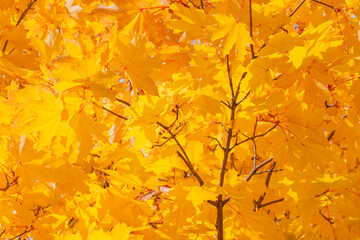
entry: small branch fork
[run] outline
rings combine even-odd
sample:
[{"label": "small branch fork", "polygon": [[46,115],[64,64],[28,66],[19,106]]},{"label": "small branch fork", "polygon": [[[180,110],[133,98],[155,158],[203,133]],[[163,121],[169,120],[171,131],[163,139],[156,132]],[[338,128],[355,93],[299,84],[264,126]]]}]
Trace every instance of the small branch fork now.
[{"label": "small branch fork", "polygon": [[169,133],[170,137],[163,142],[164,143],[157,145],[153,145],[156,146],[161,146],[163,145],[170,140],[173,139],[176,143],[180,150],[181,151],[177,151],[178,156],[181,158],[189,169],[192,175],[196,178],[200,185],[201,186],[205,184],[199,175],[195,170],[186,152],[176,137],[176,135],[180,132],[181,132],[184,127],[184,126],[177,132],[174,134],[171,130],[171,129],[178,120],[179,108],[180,107],[176,106],[176,111],[175,109],[176,117],[174,121],[171,125],[167,126],[159,122],[156,122],[157,124]]},{"label": "small branch fork", "polygon": [[5,175],[6,181],[6,186],[4,188],[0,188],[0,191],[6,191],[12,186],[16,185],[17,183],[17,177],[11,182],[10,183],[7,175]]},{"label": "small branch fork", "polygon": [[[231,101],[222,101],[223,104],[230,109],[231,113],[230,119],[231,123],[235,118],[235,115],[238,105],[246,99],[250,93],[249,91],[242,99],[238,100],[242,80],[247,76],[247,72],[243,73],[243,74],[236,88],[234,87],[230,69],[229,55],[226,55],[226,62],[228,78],[230,88],[231,92]],[[233,125],[227,128],[221,123],[215,122],[221,125],[227,134],[225,146],[222,145],[218,139],[210,136],[210,138],[216,141],[223,151],[223,157],[219,181],[219,186],[223,188],[226,169],[226,165],[229,158],[229,154],[232,148],[231,145],[232,138],[237,137],[238,133],[233,136]],[[222,194],[218,194],[217,201],[213,201],[209,200],[208,203],[209,203],[217,208],[217,216],[216,225],[218,240],[223,240],[223,207],[227,204],[230,199],[228,197],[224,199]]]},{"label": "small branch fork", "polygon": [[[253,133],[251,137],[244,135],[247,139],[240,141],[238,138],[239,131],[233,135],[234,126],[225,127],[222,123],[216,122],[214,123],[221,125],[227,135],[225,146],[216,138],[209,136],[208,137],[216,141],[223,151],[223,159],[220,173],[219,186],[223,188],[227,162],[228,161],[230,152],[237,146],[248,141],[252,141],[254,148],[254,155],[253,159],[254,163],[253,169],[247,177],[245,181],[249,181],[253,175],[268,172],[265,184],[268,187],[272,173],[280,170],[274,170],[276,164],[274,161],[269,170],[265,170],[261,172],[257,171],[273,160],[273,157],[257,165],[257,150],[255,140],[257,138],[265,136],[279,125],[278,121],[264,133],[260,134],[256,134],[257,123],[259,121],[257,117],[254,127]],[[231,74],[229,59],[229,54],[226,58],[228,80],[231,93],[231,100],[221,101],[231,111],[230,116],[230,122],[234,121],[237,106],[245,100],[249,96],[250,92],[249,90],[242,99],[238,100],[242,80],[246,77],[247,72],[243,73],[243,74],[235,90],[235,88]],[[219,194],[216,201],[209,200],[208,203],[216,207],[217,211],[216,230],[217,228],[217,240],[224,240],[223,231],[223,208],[229,200],[229,197],[223,199],[223,195]],[[285,200],[283,198],[263,204],[262,202],[266,193],[260,196],[258,201],[254,200],[255,206],[254,210]],[[235,139],[235,143],[231,143],[234,137]],[[252,50],[252,57],[255,58],[255,57]],[[251,4],[250,6],[250,13],[251,11]]]},{"label": "small branch fork", "polygon": [[[1,170],[3,173],[6,180],[6,186],[4,188],[0,188],[0,191],[6,191],[12,186],[16,185],[18,183],[18,179],[19,177],[15,175],[15,171],[1,163],[1,167],[0,165]],[[12,181],[10,183],[9,179],[9,177]],[[3,170],[6,169],[7,171]],[[6,173],[7,172],[9,173]]]},{"label": "small branch fork", "polygon": [[265,207],[269,205],[274,204],[279,202],[284,201],[284,198],[282,198],[272,201],[262,204],[264,203],[262,203],[265,197],[266,193],[265,193],[261,195],[260,195],[258,200],[256,202],[255,198],[253,201],[254,205],[254,207],[253,211],[255,212],[259,210],[260,208]]}]

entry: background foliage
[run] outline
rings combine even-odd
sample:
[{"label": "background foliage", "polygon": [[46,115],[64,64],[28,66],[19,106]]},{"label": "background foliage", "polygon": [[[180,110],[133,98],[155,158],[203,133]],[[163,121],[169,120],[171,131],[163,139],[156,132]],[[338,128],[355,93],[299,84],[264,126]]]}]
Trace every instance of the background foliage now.
[{"label": "background foliage", "polygon": [[360,239],[359,119],[360,103],[359,61],[360,57],[359,29],[360,3],[355,0],[297,0],[212,0],[137,0],[133,1],[113,0],[8,0],[0,2],[0,150],[0,233],[2,238],[67,239],[215,239],[266,239]]}]

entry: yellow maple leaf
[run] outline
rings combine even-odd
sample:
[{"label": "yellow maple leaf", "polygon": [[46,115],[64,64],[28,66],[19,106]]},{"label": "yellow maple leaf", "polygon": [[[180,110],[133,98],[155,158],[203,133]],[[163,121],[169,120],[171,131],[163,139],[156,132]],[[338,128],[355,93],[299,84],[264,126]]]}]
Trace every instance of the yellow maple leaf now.
[{"label": "yellow maple leaf", "polygon": [[39,89],[39,94],[40,100],[33,100],[25,104],[24,109],[34,115],[35,118],[30,122],[28,127],[25,132],[28,134],[37,131],[39,132],[39,137],[37,145],[37,149],[40,150],[45,146],[49,146],[53,137],[57,134],[60,127],[61,121],[61,113],[63,109],[63,104],[60,100],[55,97],[53,93],[48,90],[43,89]]},{"label": "yellow maple leaf", "polygon": [[208,28],[213,34],[211,38],[212,41],[215,41],[219,39],[222,39],[224,43],[223,51],[223,55],[227,55],[234,45],[238,49],[236,50],[240,51],[244,56],[246,52],[245,50],[247,44],[252,43],[250,36],[245,24],[236,20],[233,16],[229,16],[221,14],[216,14],[215,18],[218,22],[218,24]]},{"label": "yellow maple leaf", "polygon": [[153,95],[158,95],[158,91],[155,83],[151,74],[153,74],[156,69],[160,68],[160,63],[159,59],[155,56],[146,54],[149,52],[145,44],[146,40],[143,36],[137,35],[133,41],[134,44],[130,43],[126,43],[119,40],[117,43],[117,53],[114,58],[109,64],[109,68],[114,71],[121,73],[125,73],[125,76],[130,79],[132,84],[138,89],[141,89]]}]

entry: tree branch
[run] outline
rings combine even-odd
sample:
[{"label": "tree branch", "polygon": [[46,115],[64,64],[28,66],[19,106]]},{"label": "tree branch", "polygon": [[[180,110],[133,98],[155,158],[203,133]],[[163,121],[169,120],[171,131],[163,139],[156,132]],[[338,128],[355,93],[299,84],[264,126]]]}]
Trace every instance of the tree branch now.
[{"label": "tree branch", "polygon": [[25,231],[18,235],[14,237],[7,239],[8,240],[20,239],[23,235],[30,232],[32,228],[30,228],[26,227]]},{"label": "tree branch", "polygon": [[13,186],[17,184],[17,181],[18,177],[14,177],[16,178],[13,180],[14,181],[10,183],[7,175],[5,175],[6,182],[6,186],[4,188],[0,188],[0,191],[4,191],[4,192],[8,190],[11,186]]},{"label": "tree branch", "polygon": [[217,138],[211,136],[207,136],[207,137],[212,139],[216,141],[220,147],[224,150],[225,149]]},{"label": "tree branch", "polygon": [[276,162],[273,162],[267,175],[265,182],[266,187],[268,188],[268,187],[270,180],[271,177],[273,172],[276,165]]},{"label": "tree branch", "polygon": [[234,97],[234,92],[232,79],[230,71],[229,55],[228,53],[226,56],[227,66],[227,70],[229,82],[229,84],[231,91],[231,95],[233,99]]},{"label": "tree branch", "polygon": [[300,2],[300,3],[289,16],[290,17],[291,17],[295,14],[305,1],[306,0],[302,0],[302,2]]},{"label": "tree branch", "polygon": [[332,225],[332,224],[336,223],[332,221],[332,218],[329,218],[324,215],[321,211],[322,210],[319,210],[319,214]]},{"label": "tree branch", "polygon": [[255,212],[259,210],[260,208],[265,207],[269,205],[274,204],[279,202],[284,201],[284,198],[281,198],[267,203],[263,204],[262,203],[265,197],[266,193],[265,193],[261,195],[260,195],[258,200],[257,201],[253,200],[254,206],[254,207],[253,211]]},{"label": "tree branch", "polygon": [[[250,36],[251,40],[253,38],[253,34],[252,30],[253,26],[252,17],[252,0],[249,0],[249,9],[250,25]],[[250,45],[251,53],[251,57],[252,55],[251,59],[257,58],[256,57],[254,53],[254,48],[252,42]]]},{"label": "tree branch", "polygon": [[131,106],[130,103],[129,103],[126,101],[122,100],[118,98],[116,98],[116,100],[128,106]]},{"label": "tree branch", "polygon": [[22,13],[19,19],[16,24],[17,27],[26,15],[29,10],[30,10],[33,5],[37,0],[34,0],[30,2],[27,7]]},{"label": "tree branch", "polygon": [[330,8],[334,10],[336,9],[331,5],[325,3],[318,0],[311,0],[314,2],[321,4]]},{"label": "tree branch", "polygon": [[250,93],[250,91],[248,91],[244,97],[235,104],[238,105],[246,99]]},{"label": "tree branch", "polygon": [[192,165],[191,162],[189,162],[177,149],[177,152],[178,156],[182,158],[182,159],[189,169],[192,174],[196,178],[200,185],[201,187],[204,183],[203,180],[201,178],[195,170]]},{"label": "tree branch", "polygon": [[256,138],[265,136],[266,135],[271,131],[276,128],[279,124],[277,121],[274,126],[267,130],[265,133],[253,136],[254,137],[249,137],[243,134],[243,135],[248,138],[242,141],[238,142],[237,143],[237,138],[235,144],[229,149],[231,150],[238,145],[239,145],[246,142],[250,140],[252,140]]},{"label": "tree branch", "polygon": [[127,118],[116,113],[102,106],[102,110],[103,109],[108,112],[112,114],[113,114],[113,115],[125,120],[129,120]]},{"label": "tree branch", "polygon": [[169,139],[174,139],[181,152],[177,151],[178,155],[181,157],[184,162],[188,167],[191,172],[196,178],[201,186],[205,183],[203,181],[201,178],[198,174],[193,167],[189,158],[184,149],[181,145],[179,141],[177,140],[176,136],[182,129],[177,133],[176,134],[172,133],[172,132],[169,127],[166,126],[159,122],[155,122],[169,133],[170,137]]},{"label": "tree branch", "polygon": [[248,181],[249,181],[254,174],[261,168],[273,160],[273,157],[269,158],[269,159],[254,167],[249,174],[245,180]]}]

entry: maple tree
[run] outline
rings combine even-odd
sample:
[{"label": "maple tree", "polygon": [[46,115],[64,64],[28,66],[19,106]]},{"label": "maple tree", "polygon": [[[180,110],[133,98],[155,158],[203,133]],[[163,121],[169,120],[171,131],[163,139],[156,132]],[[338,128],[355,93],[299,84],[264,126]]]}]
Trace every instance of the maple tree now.
[{"label": "maple tree", "polygon": [[1,1],[0,60],[0,149],[0,237],[7,239],[33,238],[38,239],[227,239],[358,239],[360,235],[360,179],[359,175],[360,61],[360,3],[356,0],[337,1],[333,0],[136,0],[132,1],[110,0],[8,0]]}]

